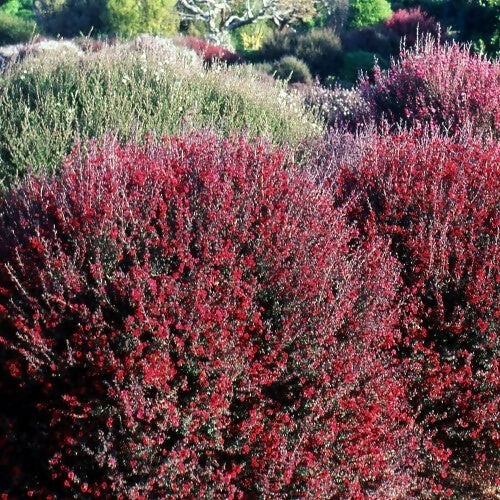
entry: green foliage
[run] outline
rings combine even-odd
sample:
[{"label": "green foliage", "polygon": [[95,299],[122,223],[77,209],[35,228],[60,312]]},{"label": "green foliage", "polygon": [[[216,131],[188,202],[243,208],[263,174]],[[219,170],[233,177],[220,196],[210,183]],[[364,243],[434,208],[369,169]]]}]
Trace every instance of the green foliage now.
[{"label": "green foliage", "polygon": [[8,183],[30,164],[35,170],[55,168],[71,147],[76,134],[83,138],[98,137],[114,131],[122,140],[132,137],[140,138],[149,133],[168,135],[195,128],[208,127],[227,134],[245,131],[252,137],[267,136],[274,144],[297,143],[304,138],[318,136],[323,128],[313,114],[305,110],[299,98],[286,92],[284,85],[272,80],[264,81],[249,66],[221,68],[208,71],[176,62],[166,61],[163,53],[142,55],[119,46],[76,58],[67,57],[28,59],[7,72],[0,86],[0,182]]},{"label": "green foliage", "polygon": [[392,13],[390,3],[386,0],[353,0],[351,4],[350,25],[353,28],[361,28],[363,27],[377,24],[390,18]]},{"label": "green foliage", "polygon": [[35,11],[37,19],[44,32],[50,35],[70,37],[82,34],[96,33],[115,34],[131,37],[141,33],[164,34],[171,34],[177,31],[179,19],[174,9],[176,1],[172,0],[35,0]]},{"label": "green foliage", "polygon": [[303,61],[293,56],[284,56],[271,67],[277,78],[288,81],[290,83],[312,83],[312,76],[307,64]]},{"label": "green foliage", "polygon": [[246,55],[256,51],[261,51],[264,42],[273,31],[266,20],[260,20],[256,22],[242,27],[232,31],[231,34],[231,40],[234,47],[238,53]]},{"label": "green foliage", "polygon": [[97,33],[105,31],[105,20],[103,15],[106,11],[106,0],[34,0],[34,7],[35,16],[39,25],[44,33],[53,36],[73,37],[79,35],[87,35],[91,33]]},{"label": "green foliage", "polygon": [[34,20],[33,11],[33,0],[7,0],[1,4],[0,8],[0,12],[26,20]]},{"label": "green foliage", "polygon": [[132,37],[142,33],[149,33],[157,35],[170,35],[178,31],[179,19],[175,9],[176,0],[107,0],[107,18],[108,29],[111,33],[121,35],[127,37]]},{"label": "green foliage", "polygon": [[458,4],[455,8],[455,17],[449,20],[450,24],[459,32],[461,41],[470,41],[483,48],[484,53],[495,56],[499,56],[500,46],[500,0],[458,0]]},{"label": "green foliage", "polygon": [[36,26],[33,21],[5,13],[6,12],[0,11],[0,45],[13,44],[25,42],[29,40],[36,32]]},{"label": "green foliage", "polygon": [[292,56],[305,62],[312,74],[323,79],[337,72],[340,65],[342,56],[341,43],[340,39],[332,30],[326,29],[314,30],[304,33],[299,33],[288,31],[276,31],[269,35],[265,40],[260,54],[263,60],[269,61],[278,60],[286,56]]},{"label": "green foliage", "polygon": [[341,79],[347,82],[354,83],[358,80],[360,71],[367,72],[373,69],[375,62],[375,54],[367,51],[354,51],[344,53],[343,63],[339,75]]},{"label": "green foliage", "polygon": [[314,75],[324,78],[337,72],[342,58],[342,53],[341,42],[339,37],[330,30],[325,29],[323,30],[314,30],[303,35],[298,38],[295,54],[297,58],[303,60]]},{"label": "green foliage", "polygon": [[269,61],[277,60],[286,55],[291,55],[295,53],[297,44],[298,36],[296,33],[289,30],[274,30],[267,35],[268,36],[264,39],[260,54],[262,60]]}]

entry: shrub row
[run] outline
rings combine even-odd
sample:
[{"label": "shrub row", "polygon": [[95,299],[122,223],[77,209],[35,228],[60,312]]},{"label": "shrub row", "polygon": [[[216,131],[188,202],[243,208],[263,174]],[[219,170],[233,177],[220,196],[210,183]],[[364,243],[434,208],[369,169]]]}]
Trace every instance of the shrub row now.
[{"label": "shrub row", "polygon": [[[259,61],[279,61],[280,67],[286,64],[288,72],[285,78],[300,64],[308,66],[312,76],[324,80],[335,77],[347,83],[357,82],[359,70],[368,71],[374,67],[374,55],[384,61],[397,54],[403,40],[407,48],[413,47],[417,41],[417,37],[431,36],[444,38],[435,19],[418,8],[408,10],[400,9],[382,23],[362,23],[354,29],[342,32],[340,37],[330,29],[317,29],[304,33],[288,30],[271,32],[264,40],[261,48],[252,58]],[[299,82],[306,83],[311,79],[302,68],[291,78],[291,83]],[[270,69],[276,72],[278,77],[283,78],[283,72],[274,66]],[[290,55],[299,60],[292,63],[289,59],[283,61],[284,56],[290,59]]]},{"label": "shrub row", "polygon": [[478,138],[468,135],[452,139],[442,135],[428,135],[414,129],[392,135],[365,133],[358,137],[334,133],[324,145],[310,148],[318,153],[316,160],[309,160],[309,165],[331,188],[336,204],[348,207],[347,216],[364,237],[387,237],[391,253],[400,263],[402,317],[400,325],[401,341],[397,349],[400,363],[408,369],[407,381],[416,420],[433,433],[432,448],[446,466],[441,472],[443,485],[453,488],[460,475],[447,477],[447,467],[463,471],[460,481],[492,484],[497,457],[498,433],[499,376],[497,323],[499,310],[498,278],[498,205],[500,148],[496,140]]},{"label": "shrub row", "polygon": [[263,80],[248,67],[227,68],[216,65],[209,71],[204,70],[198,58],[190,51],[172,46],[171,41],[144,36],[133,43],[99,47],[84,54],[80,49],[61,52],[63,41],[43,45],[43,50],[29,49],[23,62],[11,65],[0,81],[0,178],[6,183],[23,172],[28,164],[34,169],[57,167],[71,147],[76,135],[82,138],[98,137],[112,130],[121,138],[142,137],[150,132],[162,135],[202,126],[229,133],[245,130],[252,136],[267,136],[275,143],[296,143],[304,137],[320,134],[322,127],[313,114],[304,110],[301,100],[292,95],[279,83]]},{"label": "shrub row", "polygon": [[498,218],[496,213],[500,149],[496,141],[464,136],[459,140],[414,129],[393,135],[335,133],[326,141],[312,145],[300,169],[262,143],[252,146],[244,139],[222,139],[203,133],[124,147],[111,138],[74,151],[56,177],[28,175],[0,204],[0,396],[4,402],[0,416],[0,489],[14,496],[211,496],[272,495],[320,498],[410,497],[422,495],[483,495],[494,476],[498,431],[498,342],[495,323],[498,315]]},{"label": "shrub row", "polygon": [[326,189],[318,188],[308,176],[263,145],[251,146],[243,139],[220,140],[211,135],[197,134],[142,146],[120,146],[112,140],[90,146],[84,156],[78,149],[66,160],[58,177],[37,179],[30,175],[0,206],[0,396],[3,402],[0,422],[1,490],[13,496],[154,496],[304,496],[314,498],[407,495],[418,486],[419,451],[424,439],[413,418],[392,349],[398,341],[397,265],[378,237],[362,242]]},{"label": "shrub row", "polygon": [[[429,37],[419,39],[413,47],[403,49],[398,60],[392,62],[388,69],[384,71],[378,63],[372,72],[366,73],[356,89],[350,90],[332,89],[318,85],[299,87],[307,105],[318,110],[329,125],[342,123],[353,129],[373,121],[384,133],[388,127],[394,130],[402,126],[440,131],[452,136],[467,130],[479,135],[484,134],[498,137],[500,114],[500,64],[470,52],[470,47],[456,44],[439,44],[435,38]],[[364,58],[370,55],[362,53]]]},{"label": "shrub row", "polygon": [[383,120],[387,120],[391,123],[402,123],[412,126],[427,126],[455,134],[468,127],[472,128],[474,132],[498,132],[500,116],[500,67],[499,63],[471,53],[468,47],[455,44],[440,45],[431,37],[426,37],[417,48],[403,50],[398,61],[393,63],[388,71],[383,71],[376,67],[372,82],[366,80],[361,86],[361,92],[371,108],[374,119],[379,123]]}]

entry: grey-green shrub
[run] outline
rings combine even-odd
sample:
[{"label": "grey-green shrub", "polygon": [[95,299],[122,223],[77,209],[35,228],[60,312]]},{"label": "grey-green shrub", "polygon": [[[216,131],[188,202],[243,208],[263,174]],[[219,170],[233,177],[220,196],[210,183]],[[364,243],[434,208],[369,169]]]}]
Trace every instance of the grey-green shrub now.
[{"label": "grey-green shrub", "polygon": [[272,70],[276,77],[282,80],[284,80],[290,83],[312,83],[312,76],[307,64],[303,61],[293,56],[285,56],[273,64]]},{"label": "grey-green shrub", "polygon": [[290,31],[275,31],[265,39],[262,48],[259,52],[260,59],[266,61],[275,61],[281,59],[286,56],[292,56],[304,62],[307,66],[312,75],[325,79],[328,76],[335,74],[338,70],[340,66],[342,58],[342,46],[340,38],[330,29],[322,29],[320,30],[314,30],[304,33],[298,33]]},{"label": "grey-green shrub", "polygon": [[338,70],[342,60],[342,48],[340,38],[332,31],[327,28],[322,30],[313,30],[299,37],[297,41],[297,46],[295,52],[295,56],[305,62],[313,75],[323,78],[335,74]]},{"label": "grey-green shrub", "polygon": [[287,55],[291,55],[295,54],[298,37],[297,33],[287,30],[277,31],[279,30],[272,30],[265,38],[261,50],[257,53],[263,61],[275,61]]},{"label": "grey-green shrub", "polygon": [[251,67],[227,67],[215,66],[211,71],[204,71],[198,61],[186,56],[186,51],[180,51],[178,57],[165,57],[166,49],[155,50],[148,46],[133,44],[121,44],[93,54],[57,57],[57,52],[38,57],[28,57],[4,73],[0,80],[0,181],[7,184],[15,177],[22,174],[29,164],[35,169],[53,169],[70,149],[77,135],[83,138],[96,137],[112,132],[124,139],[133,136],[140,138],[149,133],[164,135],[176,133],[193,128],[210,127],[221,133],[246,132],[250,137],[267,136],[274,144],[293,143],[321,133],[321,123],[312,112],[305,111],[302,100],[286,91],[285,85],[272,81],[263,81]]}]

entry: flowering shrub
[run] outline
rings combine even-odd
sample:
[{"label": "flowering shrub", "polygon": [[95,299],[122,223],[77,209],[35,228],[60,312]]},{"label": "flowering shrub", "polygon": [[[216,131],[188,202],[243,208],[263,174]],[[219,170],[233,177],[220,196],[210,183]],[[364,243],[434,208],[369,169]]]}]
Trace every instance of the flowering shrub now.
[{"label": "flowering shrub", "polygon": [[[445,463],[481,474],[483,483],[494,470],[498,444],[499,375],[497,326],[499,310],[498,279],[498,207],[500,148],[497,141],[463,137],[460,142],[441,136],[426,137],[414,130],[392,135],[365,134],[358,138],[336,133],[314,166],[331,184],[337,205],[347,204],[349,216],[361,233],[372,237],[373,233],[389,238],[392,253],[401,263],[403,310],[401,325],[402,341],[399,348],[402,366],[408,366],[408,380],[413,392],[412,402],[418,421],[435,433],[433,451]],[[435,488],[441,488],[435,477]]]},{"label": "flowering shrub", "polygon": [[203,59],[206,64],[211,65],[217,61],[223,62],[229,65],[242,62],[239,55],[225,48],[211,44],[210,42],[194,37],[182,37],[177,39],[177,43],[194,51]]},{"label": "flowering shrub", "polygon": [[10,70],[2,74],[0,101],[0,185],[9,185],[12,180],[25,174],[27,164],[35,171],[52,171],[60,166],[63,157],[71,151],[75,135],[83,139],[99,137],[111,130],[124,140],[131,137],[141,140],[152,131],[161,136],[202,127],[212,127],[222,134],[238,133],[243,130],[251,137],[266,137],[275,144],[296,144],[305,138],[322,135],[323,123],[305,109],[301,100],[287,91],[286,85],[270,78],[266,81],[249,65],[225,67],[219,64],[213,70],[205,71],[201,60],[193,51],[173,46],[168,40],[156,37],[142,36],[136,40],[125,43],[118,42],[97,52],[86,53],[70,58],[68,52],[53,50],[53,54],[29,55],[21,63],[9,64]]},{"label": "flowering shrub", "polygon": [[329,126],[344,126],[354,131],[359,126],[365,124],[369,121],[370,115],[368,105],[362,98],[356,89],[330,88],[318,84],[308,85],[295,84],[294,87],[303,98],[306,106],[319,114]]},{"label": "flowering shrub", "polygon": [[440,28],[434,17],[431,16],[418,7],[407,10],[401,8],[393,13],[392,17],[385,22],[386,27],[397,34],[400,37],[405,37],[407,45],[413,46],[416,43],[418,34],[430,34],[436,38],[440,36]]},{"label": "flowering shrub", "polygon": [[399,340],[394,326],[399,314],[394,289],[398,268],[377,238],[359,241],[355,230],[347,225],[343,211],[304,174],[262,146],[200,134],[144,146],[119,146],[113,141],[90,145],[85,156],[76,150],[65,163],[59,177],[44,179],[28,177],[0,206],[0,463],[5,472],[0,489],[14,496],[123,496],[127,497],[281,495],[315,497],[409,496],[419,466],[417,450],[422,439],[407,409],[405,390],[390,350]]},{"label": "flowering shrub", "polygon": [[374,85],[365,80],[361,87],[362,94],[369,103],[375,118],[380,121],[387,118],[391,123],[402,122],[409,125],[427,125],[454,134],[465,128],[472,128],[475,132],[493,131],[498,134],[500,118],[500,64],[496,61],[490,61],[478,55],[471,54],[468,48],[455,44],[442,46],[430,37],[413,49],[403,50],[400,59],[385,72],[376,67],[374,77]]}]

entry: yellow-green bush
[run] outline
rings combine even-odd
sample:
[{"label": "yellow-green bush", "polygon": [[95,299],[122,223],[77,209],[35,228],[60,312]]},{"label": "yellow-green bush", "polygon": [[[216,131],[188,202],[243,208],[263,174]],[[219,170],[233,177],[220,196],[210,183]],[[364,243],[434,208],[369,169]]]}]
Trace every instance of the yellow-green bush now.
[{"label": "yellow-green bush", "polygon": [[106,16],[108,29],[113,33],[128,37],[134,36],[143,33],[151,33],[157,35],[167,35],[175,33],[178,29],[179,23],[179,18],[175,10],[176,0],[107,0],[106,11]]},{"label": "yellow-green bush", "polygon": [[35,24],[33,21],[19,17],[0,11],[0,45],[14,44],[28,41],[37,32]]}]

